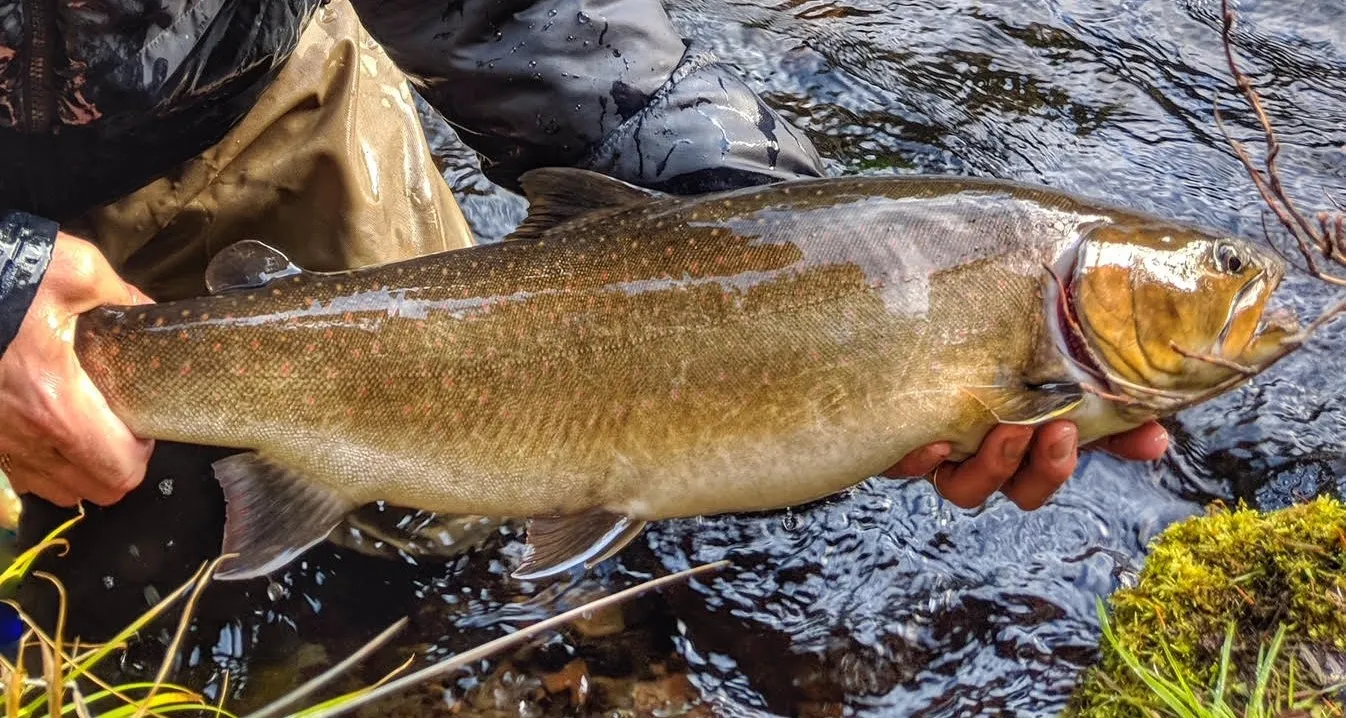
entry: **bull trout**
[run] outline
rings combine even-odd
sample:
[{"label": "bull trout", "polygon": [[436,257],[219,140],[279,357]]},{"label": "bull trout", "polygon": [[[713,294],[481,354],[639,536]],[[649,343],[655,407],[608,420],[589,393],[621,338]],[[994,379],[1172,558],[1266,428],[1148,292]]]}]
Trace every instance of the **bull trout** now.
[{"label": "bull trout", "polygon": [[325,537],[348,512],[376,500],[430,512],[528,518],[528,549],[515,577],[532,579],[596,563],[620,551],[651,520],[795,506],[852,487],[930,441],[950,441],[958,458],[970,456],[995,423],[1035,424],[1058,417],[1077,421],[1083,443],[1227,392],[1284,355],[1298,339],[1296,319],[1266,306],[1286,270],[1278,257],[1238,239],[1041,188],[1012,182],[948,177],[871,177],[806,180],[693,197],[671,197],[580,170],[543,169],[524,176],[530,216],[508,241],[338,273],[304,271],[269,246],[247,241],[221,251],[206,270],[210,296],[151,305],[101,307],[79,318],[76,343],[79,359],[116,414],[141,437],[246,449],[213,465],[228,502],[222,580],[267,575]]}]

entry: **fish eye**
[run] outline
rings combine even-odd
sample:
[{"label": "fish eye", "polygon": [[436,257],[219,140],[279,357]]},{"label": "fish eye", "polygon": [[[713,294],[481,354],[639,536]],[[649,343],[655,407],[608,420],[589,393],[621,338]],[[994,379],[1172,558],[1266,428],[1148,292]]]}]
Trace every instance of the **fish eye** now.
[{"label": "fish eye", "polygon": [[1241,256],[1237,248],[1229,243],[1222,242],[1217,244],[1214,250],[1215,260],[1217,265],[1222,271],[1233,274],[1239,273],[1245,266],[1245,261]]}]

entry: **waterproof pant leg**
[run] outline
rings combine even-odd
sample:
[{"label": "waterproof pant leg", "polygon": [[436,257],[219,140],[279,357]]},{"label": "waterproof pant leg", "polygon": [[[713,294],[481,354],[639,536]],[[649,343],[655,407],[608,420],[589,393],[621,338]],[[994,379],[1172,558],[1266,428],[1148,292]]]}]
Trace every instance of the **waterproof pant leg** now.
[{"label": "waterproof pant leg", "polygon": [[418,118],[407,79],[368,34],[346,0],[336,0],[316,13],[301,37],[298,47],[252,112],[217,145],[120,201],[96,209],[68,224],[65,229],[96,243],[123,276],[159,302],[205,293],[203,277],[208,261],[222,248],[242,239],[256,239],[275,246],[303,268],[326,271],[357,267],[471,245],[471,232],[449,188],[437,170]]}]

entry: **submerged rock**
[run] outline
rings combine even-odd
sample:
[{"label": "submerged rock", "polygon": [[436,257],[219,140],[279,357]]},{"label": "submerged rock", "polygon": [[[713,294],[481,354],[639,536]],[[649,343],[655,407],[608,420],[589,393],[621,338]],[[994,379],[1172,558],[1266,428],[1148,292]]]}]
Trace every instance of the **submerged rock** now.
[{"label": "submerged rock", "polygon": [[1287,707],[1292,703],[1291,686],[1314,715],[1330,713],[1327,702],[1311,698],[1316,692],[1335,687],[1346,677],[1346,504],[1326,497],[1275,512],[1214,509],[1209,515],[1175,524],[1155,542],[1137,586],[1117,592],[1110,600],[1116,643],[1104,642],[1101,663],[1090,671],[1071,702],[1070,713],[1101,718],[1163,712],[1164,703],[1124,661],[1124,653],[1136,657],[1144,668],[1194,687],[1195,696],[1209,706],[1220,675],[1221,654],[1227,630],[1233,625],[1233,640],[1225,700],[1241,716],[1251,701],[1260,655],[1282,626],[1286,638],[1270,677],[1268,699],[1273,706]]}]

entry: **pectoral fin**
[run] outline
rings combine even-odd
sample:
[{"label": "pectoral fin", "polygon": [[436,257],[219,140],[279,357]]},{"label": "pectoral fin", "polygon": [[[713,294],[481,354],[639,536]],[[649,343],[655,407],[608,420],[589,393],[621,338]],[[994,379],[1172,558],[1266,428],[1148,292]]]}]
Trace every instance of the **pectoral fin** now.
[{"label": "pectoral fin", "polygon": [[529,520],[527,541],[528,549],[522,564],[510,575],[517,580],[534,580],[558,575],[582,564],[586,568],[590,568],[618,553],[643,530],[647,522],[596,509],[570,516],[537,518]]},{"label": "pectoral fin", "polygon": [[1029,425],[1039,424],[1068,413],[1082,402],[1085,396],[1083,389],[1077,383],[1063,382],[1028,386],[983,386],[963,387],[966,391],[994,415],[998,423]]},{"label": "pectoral fin", "polygon": [[326,487],[269,462],[254,453],[248,452],[221,459],[211,466],[223,489],[227,505],[222,553],[234,553],[238,556],[224,561],[215,577],[221,580],[242,580],[262,576],[282,567],[323,539],[345,516],[356,508],[356,504]]}]

